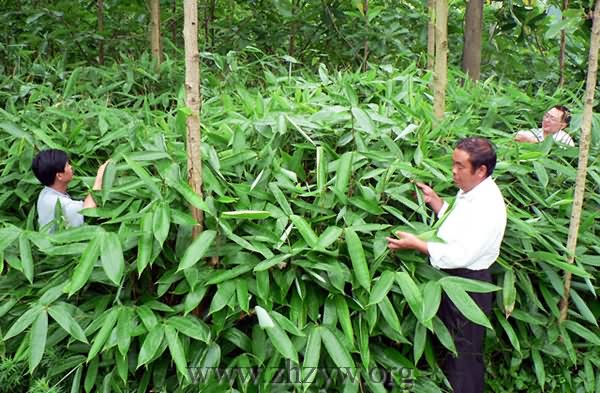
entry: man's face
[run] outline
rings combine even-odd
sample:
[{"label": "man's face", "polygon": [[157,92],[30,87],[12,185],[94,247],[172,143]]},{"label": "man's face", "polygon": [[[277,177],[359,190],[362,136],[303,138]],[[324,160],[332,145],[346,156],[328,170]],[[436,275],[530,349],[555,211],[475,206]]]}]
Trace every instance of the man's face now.
[{"label": "man's face", "polygon": [[71,181],[73,177],[73,170],[69,162],[67,162],[65,166],[64,171],[56,174],[56,180],[61,181],[59,182],[67,183]]},{"label": "man's face", "polygon": [[564,114],[560,109],[556,108],[552,108],[544,115],[542,123],[542,128],[545,133],[553,134],[557,132],[566,127],[566,123],[563,122],[563,118]]},{"label": "man's face", "polygon": [[474,169],[471,163],[469,154],[465,151],[460,149],[455,149],[452,156],[453,162],[452,170],[454,183],[464,192],[468,192],[480,183],[486,178],[486,172],[487,170],[485,166],[481,166],[474,170]]}]

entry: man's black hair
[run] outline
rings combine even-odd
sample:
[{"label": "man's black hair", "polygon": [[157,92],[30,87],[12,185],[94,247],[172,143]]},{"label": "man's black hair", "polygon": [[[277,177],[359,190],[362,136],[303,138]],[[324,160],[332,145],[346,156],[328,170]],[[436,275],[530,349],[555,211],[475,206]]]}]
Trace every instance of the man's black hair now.
[{"label": "man's black hair", "polygon": [[486,177],[490,176],[495,168],[497,159],[495,149],[491,142],[487,139],[479,137],[469,137],[461,140],[457,143],[456,148],[464,151],[469,154],[469,160],[473,168],[473,172],[481,166],[486,165]]},{"label": "man's black hair", "polygon": [[562,105],[554,105],[553,108],[555,108],[561,111],[562,113],[562,117],[561,121],[565,123],[567,128],[568,127],[570,126],[571,118],[571,113],[569,109],[566,106]]},{"label": "man's black hair", "polygon": [[64,172],[66,166],[68,162],[68,156],[66,152],[56,149],[48,149],[39,152],[33,159],[31,167],[38,180],[45,186],[50,186],[55,182],[56,174]]}]

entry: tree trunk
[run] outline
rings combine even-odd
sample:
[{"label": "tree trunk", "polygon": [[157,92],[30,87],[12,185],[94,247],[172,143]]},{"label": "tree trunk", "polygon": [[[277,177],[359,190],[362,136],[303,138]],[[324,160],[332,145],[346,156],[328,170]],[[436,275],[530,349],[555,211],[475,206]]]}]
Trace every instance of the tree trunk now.
[{"label": "tree trunk", "polygon": [[98,61],[100,65],[104,65],[104,43],[103,39],[104,27],[104,0],[97,0],[97,21],[98,25],[97,27],[98,31],[98,35],[102,37],[99,42],[98,49]]},{"label": "tree trunk", "polygon": [[[564,84],[565,77],[564,75],[565,61],[566,39],[566,34],[564,29],[562,29],[561,32],[560,54],[559,57],[559,87],[562,88]],[[569,0],[563,0],[563,12],[567,10],[569,5]]]},{"label": "tree trunk", "polygon": [[[579,150],[579,159],[573,204],[570,222],[567,246],[568,256],[568,263],[573,264],[583,203],[585,187],[588,157],[591,137],[591,130],[595,88],[596,90],[598,63],[598,55],[600,44],[600,0],[596,0],[591,37],[585,98],[583,116],[581,128],[581,138]],[[569,298],[572,276],[571,272],[566,272],[565,277],[563,296],[560,306],[560,315],[559,322],[564,321],[567,317],[569,302]]]},{"label": "tree trunk", "polygon": [[364,0],[363,4],[363,8],[365,20],[365,39],[364,43],[363,62],[363,68],[362,66],[363,71],[367,71],[368,66],[369,46],[369,20],[368,16],[369,4],[369,0]]},{"label": "tree trunk", "polygon": [[483,0],[469,0],[465,16],[464,36],[463,59],[463,71],[468,74],[471,80],[476,81],[480,80],[481,56],[483,17],[483,8],[484,4]]},{"label": "tree trunk", "polygon": [[[184,0],[184,34],[185,56],[185,94],[186,106],[191,109],[191,113],[187,119],[187,147],[188,181],[193,190],[202,198],[202,176],[201,143],[200,124],[199,115],[201,106],[200,87],[200,65],[198,49],[198,19],[197,0]],[[202,232],[203,226],[203,212],[192,206],[190,211],[198,224],[194,226],[192,233],[194,239]]]},{"label": "tree trunk", "polygon": [[160,38],[161,37],[160,30],[160,0],[150,0],[151,26],[151,46],[152,56],[156,63],[156,69],[158,69],[162,60],[162,54]]},{"label": "tree trunk", "polygon": [[445,104],[445,91],[447,83],[447,55],[448,49],[447,32],[448,0],[436,0],[435,15],[436,15],[435,32],[435,49],[434,84],[434,117],[438,120],[442,120],[444,116]]},{"label": "tree trunk", "polygon": [[428,5],[428,24],[427,29],[428,33],[427,38],[428,38],[427,45],[427,69],[433,71],[434,66],[435,52],[435,0],[428,0],[427,7]]}]

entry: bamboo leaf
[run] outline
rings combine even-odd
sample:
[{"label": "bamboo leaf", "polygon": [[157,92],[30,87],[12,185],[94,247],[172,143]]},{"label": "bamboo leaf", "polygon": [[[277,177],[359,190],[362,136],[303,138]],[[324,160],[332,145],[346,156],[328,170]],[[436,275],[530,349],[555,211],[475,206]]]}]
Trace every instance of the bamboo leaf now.
[{"label": "bamboo leaf", "polygon": [[421,318],[423,315],[423,297],[418,287],[408,273],[404,272],[396,272],[396,280],[407,302],[413,313],[417,318]]},{"label": "bamboo leaf", "polygon": [[423,292],[423,315],[421,319],[422,323],[426,323],[432,320],[437,313],[441,302],[441,285],[436,281],[429,281],[425,286]]},{"label": "bamboo leaf", "polygon": [[316,248],[318,243],[318,238],[312,229],[309,223],[302,217],[294,215],[291,215],[290,218],[292,222],[301,235],[302,237],[311,248]]},{"label": "bamboo leaf", "polygon": [[369,270],[366,261],[366,259],[363,247],[359,237],[353,230],[346,228],[345,231],[345,238],[352,265],[354,275],[359,284],[368,292],[370,291],[370,282],[371,282]]},{"label": "bamboo leaf", "polygon": [[27,238],[25,233],[22,233],[19,239],[19,246],[21,261],[23,272],[28,281],[32,284],[34,275],[34,267],[32,254],[30,242]]},{"label": "bamboo leaf", "polygon": [[514,309],[516,298],[515,278],[514,271],[510,270],[507,270],[504,275],[503,290],[503,301],[504,311],[507,318],[511,315]]},{"label": "bamboo leaf", "polygon": [[151,211],[147,211],[142,217],[140,224],[140,234],[138,238],[138,252],[136,262],[137,270],[139,276],[143,272],[151,261],[153,248],[153,241],[154,237],[152,233],[153,215]]},{"label": "bamboo leaf", "polygon": [[460,286],[450,281],[444,281],[443,279],[439,281],[444,291],[448,296],[452,302],[465,317],[473,322],[486,327],[492,329],[491,325],[487,317],[467,292]]},{"label": "bamboo leaf", "polygon": [[198,261],[204,257],[211,245],[217,235],[216,231],[212,230],[208,230],[203,232],[189,245],[184,254],[184,255],[179,264],[177,271],[181,271],[185,269],[189,268],[195,265]]},{"label": "bamboo leaf", "polygon": [[304,391],[308,390],[308,389],[314,380],[317,374],[317,368],[319,363],[321,348],[321,338],[319,328],[315,326],[311,328],[307,341],[304,353],[304,360],[302,366],[302,378]]},{"label": "bamboo leaf", "polygon": [[120,285],[124,270],[125,264],[121,243],[117,234],[112,232],[104,232],[101,237],[101,259],[104,270],[108,278],[116,285]]},{"label": "bamboo leaf", "polygon": [[177,332],[174,327],[167,325],[164,328],[165,335],[170,353],[172,358],[175,363],[177,370],[188,382],[191,381],[187,366],[187,363],[184,350],[182,345],[177,335]]},{"label": "bamboo leaf", "polygon": [[348,342],[350,344],[350,348],[354,348],[354,333],[350,317],[350,313],[348,305],[345,299],[342,296],[338,295],[335,297],[336,301],[336,307],[338,319]]},{"label": "bamboo leaf", "polygon": [[177,331],[185,335],[194,339],[208,344],[211,336],[209,327],[201,321],[196,318],[191,316],[183,317],[176,316],[168,319],[167,321],[167,325],[174,327]]},{"label": "bamboo leaf", "polygon": [[119,313],[119,308],[112,308],[108,313],[100,330],[92,341],[92,345],[89,351],[87,358],[87,362],[93,359],[101,350],[112,332],[118,317]]},{"label": "bamboo leaf", "polygon": [[94,266],[99,257],[101,242],[99,237],[95,237],[90,240],[83,253],[79,262],[75,268],[72,275],[71,280],[65,289],[69,297],[79,290],[86,284],[92,272]]},{"label": "bamboo leaf", "polygon": [[48,307],[48,312],[53,319],[67,332],[73,337],[78,340],[82,342],[87,344],[88,341],[82,328],[72,316],[64,305],[59,304],[55,304]]},{"label": "bamboo leaf", "polygon": [[538,350],[532,348],[531,352],[532,358],[534,364],[534,368],[535,374],[539,384],[543,391],[544,390],[546,374],[545,373],[545,369],[543,361],[541,356]]},{"label": "bamboo leaf", "polygon": [[3,340],[5,341],[19,334],[33,323],[33,321],[37,319],[38,314],[43,310],[42,306],[38,304],[34,304],[33,307],[28,310],[22,315],[18,318],[5,335]]},{"label": "bamboo leaf", "polygon": [[344,346],[338,337],[337,331],[333,331],[325,326],[320,326],[318,329],[323,343],[331,358],[338,368],[346,370],[355,368],[355,365],[349,352]]},{"label": "bamboo leaf", "polygon": [[334,188],[337,194],[337,195],[346,196],[348,191],[352,168],[353,158],[352,152],[347,152],[340,157],[337,162],[337,168],[335,180],[335,184]]},{"label": "bamboo leaf", "polygon": [[164,328],[162,324],[155,324],[148,333],[143,343],[139,352],[137,368],[141,367],[141,366],[146,364],[156,356],[156,354],[162,343],[164,335]]},{"label": "bamboo leaf", "polygon": [[232,218],[241,219],[264,219],[271,216],[271,213],[267,211],[251,210],[240,210],[236,211],[232,211],[224,212],[220,215],[224,219]]},{"label": "bamboo leaf", "polygon": [[43,356],[45,349],[48,330],[48,317],[47,312],[44,310],[39,313],[32,326],[31,331],[30,357],[29,360],[29,371],[31,375],[35,369],[39,364]]},{"label": "bamboo leaf", "polygon": [[153,228],[153,233],[155,238],[159,243],[162,246],[167,237],[169,233],[170,225],[170,211],[168,207],[164,204],[160,204],[156,206],[153,215],[153,220],[152,224]]},{"label": "bamboo leaf", "polygon": [[385,271],[376,282],[370,295],[369,301],[369,305],[377,304],[385,298],[393,285],[395,278],[395,274],[391,271]]}]

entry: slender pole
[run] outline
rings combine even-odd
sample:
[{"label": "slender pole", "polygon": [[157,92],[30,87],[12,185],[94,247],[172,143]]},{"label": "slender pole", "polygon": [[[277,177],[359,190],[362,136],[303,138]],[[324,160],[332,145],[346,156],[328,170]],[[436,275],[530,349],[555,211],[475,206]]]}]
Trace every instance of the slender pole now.
[{"label": "slender pole", "polygon": [[[579,150],[579,159],[573,204],[571,216],[567,243],[568,259],[568,264],[573,264],[575,259],[575,252],[583,204],[585,188],[587,167],[591,137],[591,131],[595,90],[597,81],[598,59],[598,55],[600,44],[600,0],[596,0],[591,37],[590,46],[586,87],[583,116],[581,128],[581,140]],[[572,279],[572,273],[566,271],[563,292],[563,297],[561,301],[559,322],[566,320],[568,312],[570,291]]]}]

